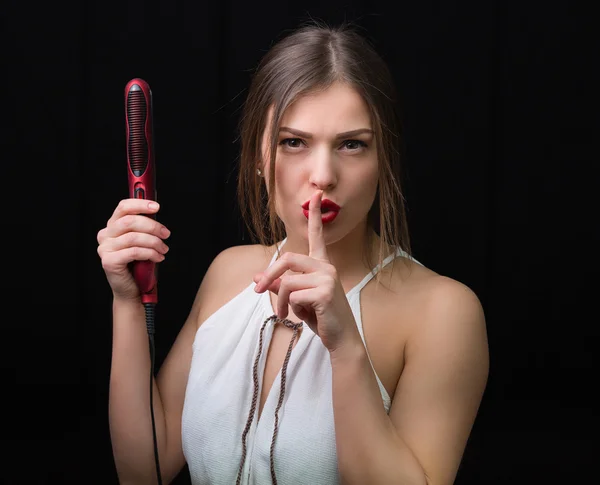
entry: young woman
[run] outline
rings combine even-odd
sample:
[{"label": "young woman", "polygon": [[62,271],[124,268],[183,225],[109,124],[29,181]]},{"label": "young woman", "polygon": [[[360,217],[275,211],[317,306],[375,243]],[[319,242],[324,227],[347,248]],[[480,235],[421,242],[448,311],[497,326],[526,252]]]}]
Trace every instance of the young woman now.
[{"label": "young woman", "polygon": [[[399,173],[393,83],[385,65],[366,41],[350,29],[313,26],[300,29],[275,45],[262,60],[251,85],[241,125],[242,152],[238,187],[241,207],[259,244],[231,247],[218,255],[207,270],[188,318],[154,381],[154,405],[162,479],[170,483],[187,461],[193,484],[359,484],[446,485],[453,484],[488,377],[488,350],[484,314],[476,294],[461,283],[431,271],[411,257]],[[147,376],[150,364],[143,306],[127,265],[133,260],[164,261],[169,230],[145,215],[159,210],[144,200],[121,200],[105,228],[98,232],[98,251],[113,293],[114,334],[110,388],[110,427],[116,466],[122,484],[156,484]]]}]

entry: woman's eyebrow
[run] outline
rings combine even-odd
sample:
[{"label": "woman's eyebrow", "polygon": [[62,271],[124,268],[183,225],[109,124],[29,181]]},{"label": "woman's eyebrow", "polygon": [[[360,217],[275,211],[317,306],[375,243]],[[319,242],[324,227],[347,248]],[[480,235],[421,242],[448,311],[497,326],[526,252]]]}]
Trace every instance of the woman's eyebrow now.
[{"label": "woman's eyebrow", "polygon": [[[337,134],[335,139],[347,138],[355,136],[366,133],[373,134],[373,130],[366,128],[362,128],[353,130]],[[281,132],[285,132],[307,139],[311,139],[313,135],[312,134],[288,127],[281,127],[279,131]]]}]

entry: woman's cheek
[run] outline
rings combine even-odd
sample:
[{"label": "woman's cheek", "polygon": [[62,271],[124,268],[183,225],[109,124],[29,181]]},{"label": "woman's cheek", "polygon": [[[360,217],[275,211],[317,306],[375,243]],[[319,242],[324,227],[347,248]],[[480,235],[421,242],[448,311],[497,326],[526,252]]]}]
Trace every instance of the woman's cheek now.
[{"label": "woman's cheek", "polygon": [[278,177],[276,177],[276,189],[275,206],[277,214],[283,221],[287,221],[292,214],[291,213],[295,201],[294,198],[294,192],[293,188],[289,187],[285,180],[282,180]]}]

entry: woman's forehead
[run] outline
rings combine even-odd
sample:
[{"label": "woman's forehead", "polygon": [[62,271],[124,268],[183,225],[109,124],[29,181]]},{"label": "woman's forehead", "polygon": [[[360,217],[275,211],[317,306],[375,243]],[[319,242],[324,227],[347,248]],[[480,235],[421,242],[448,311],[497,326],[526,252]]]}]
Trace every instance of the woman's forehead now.
[{"label": "woman's forehead", "polygon": [[[335,136],[336,134],[366,128],[372,130],[370,112],[366,103],[360,94],[354,89],[346,84],[337,83],[324,90],[304,95],[295,100],[284,112],[281,122],[282,126],[317,135],[328,136]],[[273,114],[273,106],[268,113],[267,126],[270,126]]]}]

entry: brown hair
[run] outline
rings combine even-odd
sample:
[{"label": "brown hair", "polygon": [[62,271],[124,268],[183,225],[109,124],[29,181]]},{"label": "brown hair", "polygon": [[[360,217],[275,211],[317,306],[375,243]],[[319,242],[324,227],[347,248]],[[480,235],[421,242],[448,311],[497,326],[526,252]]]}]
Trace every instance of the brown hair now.
[{"label": "brown hair", "polygon": [[[313,23],[298,29],[275,44],[262,59],[254,73],[240,122],[241,151],[238,184],[238,197],[242,215],[253,239],[266,247],[283,239],[285,233],[283,223],[276,214],[274,206],[275,184],[274,172],[278,133],[283,114],[290,104],[303,95],[326,89],[335,82],[343,82],[354,88],[363,98],[369,108],[377,147],[379,174],[377,194],[368,215],[368,225],[380,235],[379,264],[387,255],[390,246],[401,248],[410,255],[410,242],[401,180],[399,123],[395,109],[395,87],[387,66],[367,40],[348,24],[334,27]],[[260,177],[256,173],[257,164],[263,157],[261,146],[263,132],[270,129],[270,159],[269,197]],[[274,109],[271,126],[266,127],[270,107]],[[365,254],[365,260],[371,268],[370,254]]]}]

